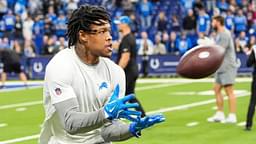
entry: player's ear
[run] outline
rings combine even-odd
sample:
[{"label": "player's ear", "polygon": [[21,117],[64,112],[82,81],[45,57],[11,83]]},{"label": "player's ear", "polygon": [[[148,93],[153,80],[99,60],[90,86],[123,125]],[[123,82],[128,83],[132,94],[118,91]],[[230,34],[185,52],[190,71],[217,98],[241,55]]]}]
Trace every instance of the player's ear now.
[{"label": "player's ear", "polygon": [[85,44],[88,40],[88,35],[85,31],[81,30],[79,30],[78,35],[79,35],[79,39],[81,42],[85,42]]}]

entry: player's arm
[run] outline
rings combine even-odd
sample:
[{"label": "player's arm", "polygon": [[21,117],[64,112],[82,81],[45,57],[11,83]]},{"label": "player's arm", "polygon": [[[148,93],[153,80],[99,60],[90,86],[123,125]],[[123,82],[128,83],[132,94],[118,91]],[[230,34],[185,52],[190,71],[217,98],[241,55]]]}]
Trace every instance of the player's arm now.
[{"label": "player's arm", "polygon": [[156,124],[165,121],[165,119],[163,115],[159,114],[157,115],[153,115],[147,116],[143,118],[138,119],[138,121],[133,122],[129,124],[124,123],[120,121],[113,121],[107,125],[106,125],[102,128],[101,135],[103,138],[105,142],[117,141],[121,141],[126,140],[134,136],[136,137],[140,137],[141,135],[141,131],[144,129],[151,127]]},{"label": "player's arm", "polygon": [[130,59],[130,52],[123,52],[121,55],[120,62],[119,60],[118,65],[124,69],[127,65]]},{"label": "player's arm", "polygon": [[68,133],[72,134],[88,132],[94,129],[96,129],[102,126],[103,126],[103,124],[109,121],[106,117],[105,117],[103,108],[97,111],[85,113],[80,111],[78,102],[76,98],[72,98],[62,102],[54,104],[55,107],[61,123],[63,127]]},{"label": "player's arm", "polygon": [[132,137],[133,137],[133,135],[130,131],[129,128],[130,126],[131,125],[118,120],[114,120],[109,123],[105,124],[103,128],[102,127],[101,135],[105,141],[106,142],[117,141],[121,141],[126,140]]},{"label": "player's arm", "polygon": [[130,59],[131,51],[131,44],[130,39],[125,39],[122,44],[122,47],[120,47],[121,55],[120,59],[118,63],[118,65],[124,69],[127,66]]},{"label": "player's arm", "polygon": [[141,115],[141,113],[136,111],[130,110],[128,109],[131,108],[135,108],[139,106],[138,103],[126,103],[129,101],[135,98],[134,95],[129,95],[122,98],[119,98],[119,85],[117,85],[111,96],[109,100],[104,107],[96,111],[90,112],[81,112],[77,99],[75,98],[68,99],[64,101],[57,103],[54,104],[55,107],[60,119],[61,123],[66,131],[71,134],[82,133],[91,131],[100,127],[105,123],[109,121],[121,118],[124,118],[133,121],[138,120],[130,115],[138,116],[137,117]]}]

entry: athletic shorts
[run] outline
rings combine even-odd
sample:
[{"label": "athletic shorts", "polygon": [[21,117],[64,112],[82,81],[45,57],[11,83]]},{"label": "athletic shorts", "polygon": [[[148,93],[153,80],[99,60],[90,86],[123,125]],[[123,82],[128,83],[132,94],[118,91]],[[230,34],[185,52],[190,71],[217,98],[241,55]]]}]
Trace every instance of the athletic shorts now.
[{"label": "athletic shorts", "polygon": [[4,64],[3,71],[7,73],[11,73],[12,72],[17,73],[21,73],[21,65],[18,63],[14,63],[10,64]]},{"label": "athletic shorts", "polygon": [[233,84],[235,83],[235,79],[237,74],[237,68],[229,68],[225,71],[217,72],[215,74],[215,82],[221,85],[226,85]]}]

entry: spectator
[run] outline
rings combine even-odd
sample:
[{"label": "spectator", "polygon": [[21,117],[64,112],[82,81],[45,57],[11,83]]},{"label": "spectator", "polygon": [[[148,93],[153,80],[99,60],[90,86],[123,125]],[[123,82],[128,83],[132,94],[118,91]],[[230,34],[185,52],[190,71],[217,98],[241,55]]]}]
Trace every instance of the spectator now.
[{"label": "spectator", "polygon": [[168,46],[168,52],[176,54],[178,54],[177,38],[177,36],[175,32],[171,32],[170,35],[170,40]]},{"label": "spectator", "polygon": [[4,21],[0,19],[0,38],[4,37],[5,27]]},{"label": "spectator", "polygon": [[56,29],[56,34],[58,38],[61,37],[65,37],[65,36],[67,29],[67,25],[66,27],[67,20],[66,16],[65,16],[63,11],[61,11],[60,10],[59,15],[55,23]]},{"label": "spectator", "polygon": [[[195,11],[196,15],[199,13],[199,10],[204,8],[204,5],[202,1],[200,0],[195,0],[195,2],[193,4],[193,10]],[[215,6],[214,5],[214,7],[215,7]]]},{"label": "spectator", "polygon": [[248,5],[247,8],[246,14],[247,22],[248,26],[247,24],[247,29],[251,28],[251,27],[253,24],[254,19],[253,16],[254,15],[253,6],[252,5]]},{"label": "spectator", "polygon": [[44,18],[40,15],[38,15],[37,17],[36,15],[35,21],[33,27],[34,40],[35,46],[35,51],[37,55],[38,55],[42,54],[43,44],[43,36],[45,31],[44,30],[44,21],[41,19]]},{"label": "spectator", "polygon": [[67,7],[67,11],[70,12],[78,8],[78,3],[77,5],[78,2],[74,0],[69,0]]},{"label": "spectator", "polygon": [[204,34],[208,35],[210,28],[210,18],[208,14],[206,13],[204,9],[199,9],[199,15],[197,21],[197,30],[198,34],[200,32],[206,33]]},{"label": "spectator", "polygon": [[[168,31],[164,31],[162,35],[162,42],[168,49],[169,41],[169,36],[167,32]],[[159,34],[160,34],[160,33],[159,32]]]},{"label": "spectator", "polygon": [[179,52],[180,55],[182,55],[188,50],[191,48],[191,42],[189,38],[187,36],[185,32],[182,32],[181,36],[180,37],[177,41],[177,45]]},{"label": "spectator", "polygon": [[227,16],[225,18],[225,27],[233,33],[234,31],[234,18],[233,14],[231,10],[228,10],[227,12]]},{"label": "spectator", "polygon": [[167,30],[167,19],[165,14],[162,10],[160,13],[159,11],[159,14],[157,18],[156,22],[155,26],[156,25],[155,27],[157,27],[157,30],[162,33]]},{"label": "spectator", "polygon": [[25,40],[24,47],[24,52],[23,52],[25,57],[35,57],[36,55],[34,49],[35,51],[35,47],[32,42],[33,41],[27,40]]},{"label": "spectator", "polygon": [[66,40],[65,42],[65,38],[64,37],[60,37],[58,41],[56,42],[54,50],[51,52],[54,54],[56,54],[60,51],[64,49],[68,46]]},{"label": "spectator", "polygon": [[181,2],[185,9],[188,10],[193,8],[193,2],[194,4],[195,0],[181,0]]},{"label": "spectator", "polygon": [[243,31],[241,32],[240,33],[239,37],[237,37],[235,41],[236,47],[236,52],[243,52],[245,49],[248,42],[248,37],[247,37],[245,32]]},{"label": "spectator", "polygon": [[14,34],[15,34],[14,38],[17,40],[23,40],[23,36],[22,32],[23,24],[21,20],[21,17],[18,15],[16,15],[15,27],[15,31]]},{"label": "spectator", "polygon": [[217,2],[217,6],[220,10],[222,13],[223,11],[226,12],[228,10],[229,6],[229,5],[226,0],[220,0]]},{"label": "spectator", "polygon": [[182,25],[181,25],[177,16],[178,15],[172,15],[171,22],[171,31],[173,31],[179,34],[181,31],[181,29]]},{"label": "spectator", "polygon": [[46,35],[51,36],[56,34],[55,27],[55,26],[52,21],[51,21],[49,17],[47,19],[47,16],[44,20],[44,35]]},{"label": "spectator", "polygon": [[56,14],[55,13],[54,8],[55,7],[51,6],[48,8],[48,13],[46,15],[46,19],[49,19],[49,21],[54,22],[57,18]]},{"label": "spectator", "polygon": [[23,24],[23,36],[25,40],[32,41],[32,39],[33,31],[32,33],[33,29],[34,21],[32,19],[30,15],[28,15],[28,16],[25,20]]},{"label": "spectator", "polygon": [[27,7],[28,13],[29,14],[33,16],[37,15],[35,14],[39,12],[42,13],[42,1],[40,0],[28,0],[28,7],[27,5],[28,9]]},{"label": "spectator", "polygon": [[148,29],[151,25],[152,13],[151,13],[153,10],[152,4],[147,0],[143,0],[140,4],[139,2],[139,12],[141,20],[141,24],[143,29]]},{"label": "spectator", "polygon": [[0,20],[1,20],[3,16],[7,11],[8,9],[7,0],[0,0]]},{"label": "spectator", "polygon": [[10,43],[8,37],[4,37],[2,40],[2,42],[0,44],[0,48],[5,49],[11,49],[12,48]]},{"label": "spectator", "polygon": [[3,16],[3,20],[5,25],[5,36],[9,38],[9,39],[13,38],[11,37],[15,29],[15,17],[10,9],[9,11],[8,9],[8,13]]},{"label": "spectator", "polygon": [[206,10],[208,13],[212,13],[214,8],[216,7],[216,0],[205,0],[206,6]]},{"label": "spectator", "polygon": [[26,3],[27,5],[26,0],[17,0],[16,4],[15,2],[14,12],[16,15],[20,15],[22,20],[24,20],[27,16],[27,14]]},{"label": "spectator", "polygon": [[254,35],[253,34],[250,38],[248,43],[247,44],[245,50],[244,48],[244,52],[246,55],[250,55],[250,53],[251,53],[253,48],[255,47],[256,49],[256,39]]},{"label": "spectator", "polygon": [[130,16],[129,16],[131,20],[131,24],[130,25],[132,33],[136,36],[137,36],[137,32],[139,31],[139,23],[136,18],[136,15],[133,13],[132,12]]},{"label": "spectator", "polygon": [[160,36],[159,34],[155,36],[155,39],[154,52],[153,54],[158,55],[163,55],[167,54],[167,51],[165,46],[161,41],[161,34]]},{"label": "spectator", "polygon": [[191,35],[195,33],[196,27],[196,18],[194,14],[192,9],[189,9],[188,12],[187,16],[183,19],[183,27],[184,31],[188,34],[192,34]]},{"label": "spectator", "polygon": [[242,31],[246,31],[247,24],[247,20],[244,14],[243,13],[242,9],[239,9],[237,14],[234,18],[235,32],[236,35],[239,35]]},{"label": "spectator", "polygon": [[143,31],[142,33],[141,31],[141,38],[142,39],[138,40],[139,49],[138,50],[138,55],[146,55],[144,54],[148,55],[152,55],[154,50],[153,49],[153,43],[149,38],[148,40],[148,36],[147,32]]},{"label": "spectator", "polygon": [[57,51],[55,49],[55,40],[53,36],[52,36],[48,37],[48,38],[45,45],[44,44],[43,50],[43,54],[46,55],[51,55],[55,52],[53,51]]},{"label": "spectator", "polygon": [[142,69],[143,77],[147,77],[148,73],[148,65],[149,55],[152,55],[154,51],[153,48],[153,44],[151,40],[147,38],[149,37],[148,36],[146,32],[142,32],[141,35],[142,39],[140,40],[139,45],[138,55],[141,55],[142,57]]}]

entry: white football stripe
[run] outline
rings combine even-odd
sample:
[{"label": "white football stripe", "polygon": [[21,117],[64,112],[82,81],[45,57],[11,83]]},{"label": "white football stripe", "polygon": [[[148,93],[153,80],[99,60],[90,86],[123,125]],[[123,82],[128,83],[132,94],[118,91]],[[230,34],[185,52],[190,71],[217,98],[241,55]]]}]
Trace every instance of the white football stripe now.
[{"label": "white football stripe", "polygon": [[26,111],[28,109],[24,107],[20,107],[22,108],[17,108],[16,111],[21,112],[22,111]]},{"label": "white football stripe", "polygon": [[186,124],[187,127],[191,127],[195,126],[199,124],[199,122],[193,122]]},{"label": "white football stripe", "polygon": [[0,123],[0,128],[8,126],[8,124],[6,123]]}]

